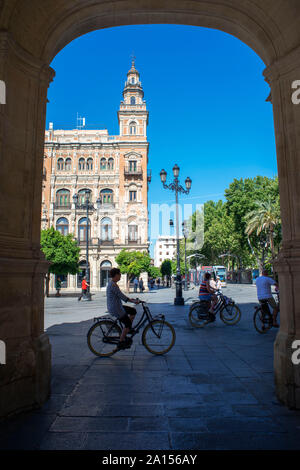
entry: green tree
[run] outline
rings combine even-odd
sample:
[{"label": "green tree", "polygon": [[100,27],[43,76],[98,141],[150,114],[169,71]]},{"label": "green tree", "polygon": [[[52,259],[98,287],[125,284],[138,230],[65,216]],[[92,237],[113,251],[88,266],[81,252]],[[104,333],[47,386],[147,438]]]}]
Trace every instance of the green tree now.
[{"label": "green tree", "polygon": [[[142,272],[146,272],[149,273],[151,260],[150,255],[146,252],[132,251],[128,251],[125,249],[123,249],[116,258],[116,261],[120,268],[121,274],[128,274],[128,284],[130,278],[134,276],[135,277],[139,277]],[[127,288],[129,287],[127,283]]]},{"label": "green tree", "polygon": [[163,277],[166,276],[168,281],[168,285],[170,285],[170,283],[172,272],[172,261],[169,259],[167,259],[163,261],[160,268],[161,274]]},{"label": "green tree", "polygon": [[74,239],[72,234],[68,234],[67,236],[64,236],[53,227],[41,231],[41,249],[45,256],[46,260],[51,262],[46,280],[46,294],[49,295],[49,274],[51,273],[59,275],[75,274],[79,272],[79,257],[80,249]]},{"label": "green tree", "polygon": [[[272,263],[276,255],[275,250],[276,227],[277,229],[281,223],[279,204],[275,203],[269,199],[263,201],[257,201],[256,208],[247,214],[246,213],[245,219],[247,224],[245,231],[248,237],[249,244],[254,255],[256,256],[260,270],[261,272],[265,263],[265,252],[268,245],[271,251]],[[260,243],[253,246],[252,240],[253,236],[260,239]]]},{"label": "green tree", "polygon": [[155,279],[161,276],[161,273],[160,268],[156,267],[151,265],[149,268],[149,269],[148,273],[151,278]]}]

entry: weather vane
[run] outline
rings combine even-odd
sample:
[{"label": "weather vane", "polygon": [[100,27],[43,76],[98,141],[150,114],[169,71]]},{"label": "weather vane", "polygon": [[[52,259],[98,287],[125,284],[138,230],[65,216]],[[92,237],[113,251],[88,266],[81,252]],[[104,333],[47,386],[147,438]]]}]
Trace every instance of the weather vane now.
[{"label": "weather vane", "polygon": [[135,60],[136,58],[133,51],[131,55],[131,57],[130,55],[132,62],[133,67],[135,64]]}]

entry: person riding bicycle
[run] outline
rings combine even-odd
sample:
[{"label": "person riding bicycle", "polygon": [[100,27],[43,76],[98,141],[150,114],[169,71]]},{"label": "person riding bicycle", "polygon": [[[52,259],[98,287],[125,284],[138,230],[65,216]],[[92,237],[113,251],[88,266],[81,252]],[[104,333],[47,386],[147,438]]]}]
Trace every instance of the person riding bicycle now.
[{"label": "person riding bicycle", "polygon": [[214,308],[217,302],[217,296],[215,295],[216,289],[211,286],[210,282],[211,278],[211,274],[208,272],[206,272],[202,281],[200,285],[199,294],[199,299],[200,301],[204,300],[209,301],[211,302],[210,306],[209,313],[211,316],[211,320],[214,321],[215,319]]},{"label": "person riding bicycle", "polygon": [[124,349],[128,346],[129,342],[126,336],[132,329],[132,323],[136,314],[136,309],[128,306],[124,306],[121,301],[122,300],[125,302],[131,302],[135,304],[139,304],[141,302],[137,299],[132,299],[123,294],[117,284],[121,277],[120,269],[116,268],[112,268],[110,271],[110,280],[107,286],[106,292],[107,300],[107,309],[110,314],[118,318],[124,325],[120,338],[118,345],[118,349]]},{"label": "person riding bicycle", "polygon": [[257,277],[256,280],[257,296],[260,303],[263,301],[267,301],[270,306],[272,307],[273,311],[273,327],[279,327],[277,320],[277,316],[279,309],[274,298],[273,298],[271,290],[271,285],[275,285],[276,289],[278,289],[278,285],[276,281],[268,276],[268,270],[264,269],[261,276]]}]

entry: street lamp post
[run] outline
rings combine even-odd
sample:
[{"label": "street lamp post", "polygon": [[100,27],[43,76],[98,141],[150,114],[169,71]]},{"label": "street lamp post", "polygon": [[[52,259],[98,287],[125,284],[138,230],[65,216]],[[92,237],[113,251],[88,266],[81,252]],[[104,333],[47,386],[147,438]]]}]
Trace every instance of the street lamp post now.
[{"label": "street lamp post", "polygon": [[188,233],[189,233],[186,221],[183,221],[182,223],[183,233],[185,241],[185,282],[184,289],[185,291],[188,290],[188,281],[187,276],[188,278],[187,271],[187,255],[186,248]]},{"label": "street lamp post", "polygon": [[90,278],[89,255],[89,210],[93,210],[95,208],[94,207],[90,202],[91,189],[86,189],[85,192],[85,201],[82,205],[82,203],[78,203],[78,195],[74,193],[73,200],[75,205],[75,209],[86,209],[86,222],[87,226],[86,241],[86,280],[88,285],[86,295],[84,300],[91,301],[90,286]]},{"label": "street lamp post", "polygon": [[188,194],[191,188],[191,180],[188,176],[185,181],[186,189],[185,189],[179,184],[179,180],[178,178],[180,169],[176,163],[173,168],[174,181],[168,185],[166,183],[167,173],[165,170],[161,170],[160,175],[162,183],[164,188],[171,190],[175,192],[176,208],[176,228],[177,250],[177,258],[176,287],[176,296],[174,300],[174,305],[184,305],[184,299],[182,296],[182,282],[180,268],[180,261],[179,238],[179,216],[178,197],[178,193]]}]

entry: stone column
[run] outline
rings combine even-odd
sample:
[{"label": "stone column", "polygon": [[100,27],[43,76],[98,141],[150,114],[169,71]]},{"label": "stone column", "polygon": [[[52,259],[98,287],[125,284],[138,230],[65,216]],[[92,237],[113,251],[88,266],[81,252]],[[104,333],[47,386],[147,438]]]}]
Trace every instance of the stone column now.
[{"label": "stone column", "polygon": [[300,408],[300,365],[294,365],[291,359],[293,351],[291,346],[296,339],[300,340],[300,191],[300,104],[292,103],[292,96],[295,91],[292,87],[293,82],[300,79],[300,47],[266,69],[264,74],[271,87],[271,100],[273,105],[280,193],[282,226],[282,248],[275,264],[275,269],[278,274],[280,291],[280,320],[281,326],[274,345],[274,365],[276,392],[279,400],[291,408]]},{"label": "stone column", "polygon": [[0,339],[6,342],[6,365],[0,366],[0,416],[5,416],[23,409],[39,406],[46,400],[50,393],[51,349],[48,338],[44,331],[44,311],[43,278],[49,268],[40,249],[41,206],[45,119],[48,84],[54,75],[54,71],[30,55],[17,44],[8,32],[0,32],[0,77],[5,81],[7,91],[6,104],[0,106],[0,153],[1,157],[0,176],[1,197],[0,202],[0,278],[0,316],[1,320]]}]

